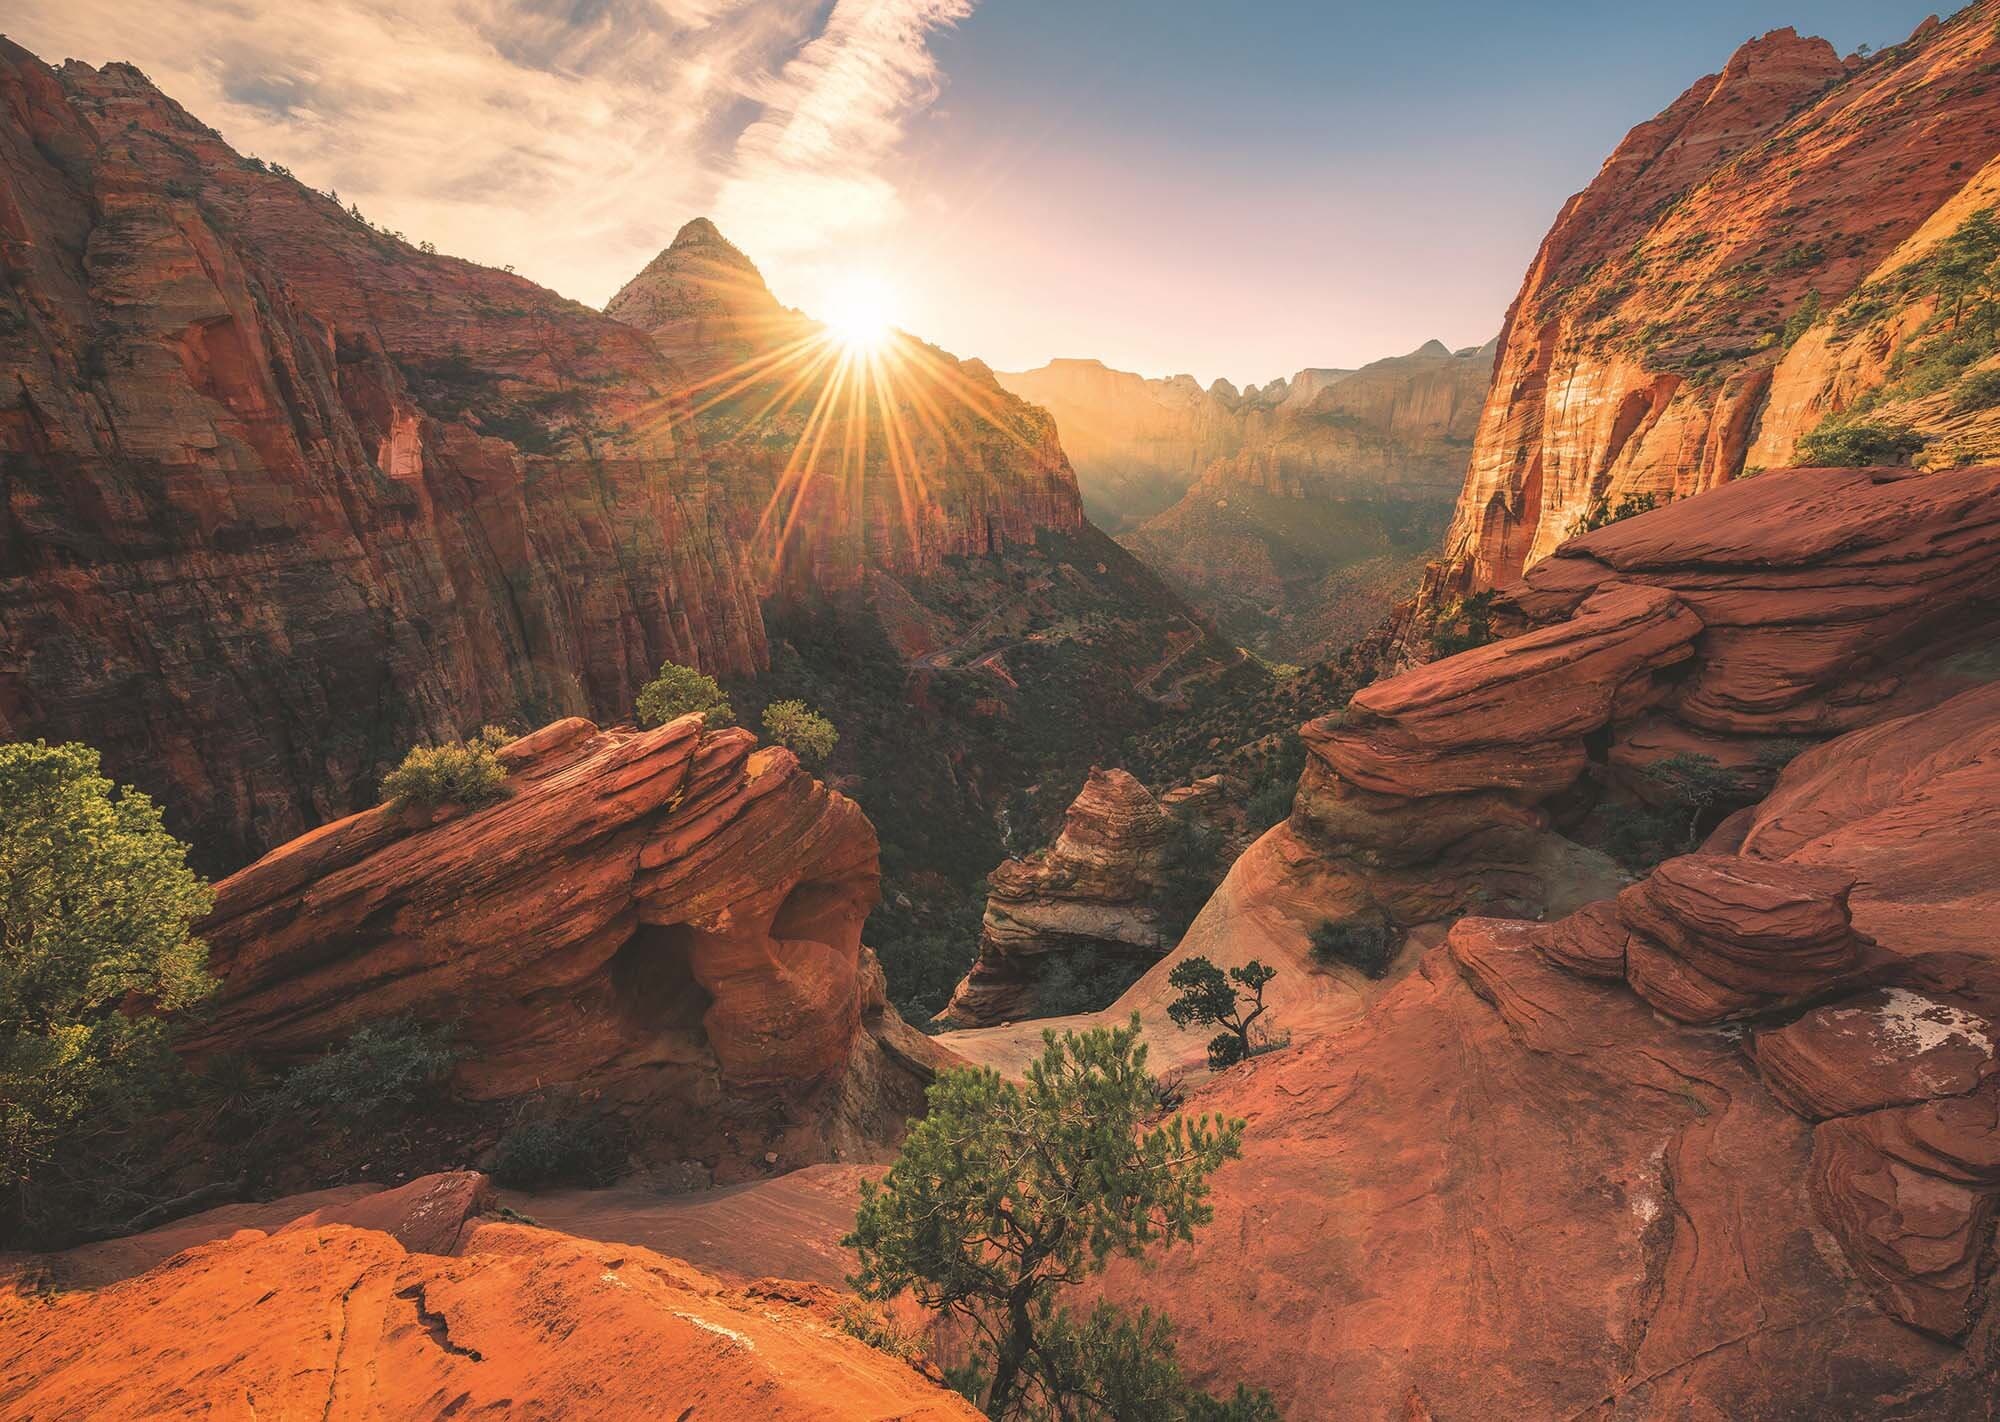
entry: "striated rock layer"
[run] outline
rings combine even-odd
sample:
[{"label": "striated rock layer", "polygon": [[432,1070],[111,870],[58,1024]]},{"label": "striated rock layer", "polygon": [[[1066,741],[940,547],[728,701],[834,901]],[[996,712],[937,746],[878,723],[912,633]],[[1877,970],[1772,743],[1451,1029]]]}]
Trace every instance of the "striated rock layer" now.
[{"label": "striated rock layer", "polygon": [[[1978,208],[1993,203],[1991,164],[2000,151],[2000,89],[1990,76],[2000,57],[2000,5],[1983,0],[1869,58],[1842,61],[1827,42],[1780,29],[1743,45],[1719,75],[1704,77],[1657,117],[1631,130],[1589,187],[1567,203],[1543,243],[1506,320],[1493,382],[1441,565],[1426,587],[1433,607],[1468,589],[1514,585],[1526,568],[1553,552],[1592,503],[1638,494],[1677,499],[1755,470],[1796,464],[1798,436],[1900,377],[1894,358],[1937,313],[1928,288],[1887,280]],[[1944,392],[1919,409],[1901,408],[1949,463],[1980,455],[1981,417],[1954,414]]]},{"label": "striated rock layer", "polygon": [[1150,1272],[1114,1265],[1109,1292],[1171,1309],[1209,1381],[1248,1377],[1274,1388],[1290,1415],[1991,1419],[2000,1378],[2000,1305],[1990,1295],[2000,1174],[2000,968],[1991,864],[2000,842],[2000,683],[1832,741],[1794,762],[1765,804],[1623,894],[1551,925],[1471,918],[1353,1025],[1217,1077],[1187,1104],[1248,1118],[1244,1159],[1218,1174],[1215,1223]]},{"label": "striated rock layer", "polygon": [[[501,722],[626,715],[636,691],[667,659],[742,678],[767,664],[762,599],[870,592],[902,605],[952,558],[992,554],[1058,535],[1089,541],[1074,480],[1045,415],[1003,393],[981,367],[928,353],[920,396],[939,412],[891,456],[879,430],[863,464],[849,462],[844,432],[861,418],[843,400],[833,439],[805,440],[801,409],[720,408],[704,373],[767,337],[754,317],[791,333],[811,326],[777,307],[742,256],[700,222],[621,294],[614,320],[512,276],[425,251],[228,145],[127,65],[48,67],[10,44],[0,52],[0,457],[0,736],[82,739],[101,748],[109,773],[155,794],[204,867],[225,869],[371,799],[380,774],[411,745]],[[1202,640],[1187,613],[1161,588],[1145,615]],[[736,273],[729,301],[703,305],[701,277]]]},{"label": "striated rock layer", "polygon": [[804,774],[788,750],[760,749],[742,729],[710,732],[692,715],[653,731],[599,731],[584,720],[559,721],[505,748],[508,797],[476,812],[375,809],[326,825],[223,881],[202,931],[222,986],[214,1008],[186,1040],[191,1053],[237,1052],[268,1060],[297,1059],[340,1041],[357,1026],[400,1015],[455,1024],[462,1055],[449,1086],[473,1102],[504,1102],[560,1089],[591,1111],[624,1116],[642,1153],[660,1161],[697,1160],[724,1175],[770,1153],[788,1164],[874,1148],[898,1135],[937,1054],[884,1004],[881,974],[861,940],[862,924],[878,896],[875,834],[855,804]]},{"label": "striated rock layer", "polygon": [[191,1247],[147,1272],[92,1290],[0,1303],[0,1418],[261,1416],[378,1419],[496,1414],[574,1418],[859,1419],[938,1422],[979,1416],[968,1404],[900,1361],[853,1338],[839,1326],[839,1293],[822,1285],[767,1279],[736,1288],[646,1248],[595,1243],[491,1216],[480,1176],[436,1176],[337,1208],[316,1210],[271,1233],[249,1228]]},{"label": "striated rock layer", "polygon": [[1053,955],[1100,954],[1150,961],[1169,949],[1157,899],[1166,875],[1176,825],[1149,791],[1126,771],[1093,769],[1065,817],[1062,832],[1050,846],[1026,858],[1005,861],[991,875],[977,958],[939,1019],[963,1028],[1029,1015],[1035,1006],[1035,986]]}]

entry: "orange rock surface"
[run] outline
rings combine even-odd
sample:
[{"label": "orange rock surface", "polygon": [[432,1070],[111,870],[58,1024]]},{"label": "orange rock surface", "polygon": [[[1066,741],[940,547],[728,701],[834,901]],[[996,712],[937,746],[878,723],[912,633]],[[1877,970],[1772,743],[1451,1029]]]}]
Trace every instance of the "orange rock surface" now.
[{"label": "orange rock surface", "polygon": [[427,813],[384,806],[333,823],[283,847],[218,885],[215,910],[202,926],[223,989],[186,1045],[196,1055],[223,1050],[283,1061],[336,1044],[357,1026],[401,1015],[457,1024],[463,1053],[452,1088],[474,1101],[504,1101],[560,1086],[632,1119],[646,1151],[662,1159],[696,1157],[713,1166],[773,1153],[789,1164],[892,1139],[917,1096],[932,1049],[884,1004],[881,974],[859,939],[877,895],[876,837],[856,805],[806,775],[788,750],[762,749],[740,728],[708,732],[694,715],[651,731],[599,731],[580,719],[556,723],[503,749],[508,796],[483,810]]},{"label": "orange rock surface", "polygon": [[1903,246],[1991,197],[1990,163],[2000,151],[2000,89],[1991,76],[2000,56],[2000,5],[1983,0],[1867,59],[1841,60],[1827,42],[1780,29],[1743,45],[1719,74],[1702,78],[1657,117],[1631,130],[1587,189],[1567,202],[1534,260],[1504,325],[1498,364],[1441,566],[1426,588],[1433,606],[1466,589],[1510,585],[1560,544],[1593,502],[1638,493],[1680,498],[1758,469],[1793,465],[1798,435],[1884,381],[1891,351],[1930,314],[1930,297],[1904,292],[1862,331],[1831,319],[1845,298],[1910,256]]},{"label": "orange rock surface", "polygon": [[270,1235],[250,1228],[189,1249],[145,1273],[91,1291],[12,1299],[0,1305],[0,1417],[305,1417],[376,1419],[494,1414],[564,1418],[861,1419],[974,1419],[976,1411],[902,1362],[849,1337],[837,1324],[835,1291],[776,1279],[731,1288],[679,1261],[630,1245],[593,1243],[472,1213],[479,1177],[432,1177],[409,1187],[460,1203],[448,1248],[407,1247],[382,1229],[311,1214]]}]

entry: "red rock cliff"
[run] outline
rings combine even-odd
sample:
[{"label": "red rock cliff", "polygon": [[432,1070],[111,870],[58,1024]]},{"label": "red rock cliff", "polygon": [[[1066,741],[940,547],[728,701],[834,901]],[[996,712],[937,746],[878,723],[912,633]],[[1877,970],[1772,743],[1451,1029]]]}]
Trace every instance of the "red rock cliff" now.
[{"label": "red rock cliff", "polygon": [[[1637,492],[1678,498],[1758,468],[1792,465],[1798,436],[1888,378],[1882,330],[1908,337],[1931,313],[1927,295],[1902,290],[1867,322],[1835,321],[1836,309],[1871,281],[1904,243],[1948,211],[1974,206],[1965,197],[2000,148],[1999,5],[1985,0],[1865,61],[1842,62],[1827,43],[1780,29],[1742,46],[1719,75],[1702,78],[1662,114],[1630,132],[1589,187],[1566,204],[1532,264],[1504,326],[1499,361],[1441,567],[1427,594],[1435,602],[1463,589],[1509,584],[1556,547],[1593,502]],[[1849,338],[1872,321],[1877,334]]]}]

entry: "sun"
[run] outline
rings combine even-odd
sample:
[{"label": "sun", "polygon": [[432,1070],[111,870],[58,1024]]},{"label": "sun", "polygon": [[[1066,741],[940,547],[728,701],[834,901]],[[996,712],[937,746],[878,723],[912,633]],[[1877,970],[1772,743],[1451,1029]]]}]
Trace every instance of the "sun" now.
[{"label": "sun", "polygon": [[888,283],[873,274],[854,273],[840,279],[828,294],[824,308],[824,320],[831,338],[846,351],[862,354],[878,353],[887,343],[893,331],[894,292]]}]

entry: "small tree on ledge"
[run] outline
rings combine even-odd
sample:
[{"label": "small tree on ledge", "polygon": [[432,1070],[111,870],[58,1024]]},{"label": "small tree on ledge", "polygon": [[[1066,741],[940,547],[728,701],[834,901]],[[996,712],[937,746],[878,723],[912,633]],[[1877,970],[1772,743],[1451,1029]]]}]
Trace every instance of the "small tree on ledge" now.
[{"label": "small tree on ledge", "polygon": [[706,728],[713,729],[734,725],[735,717],[728,696],[714,679],[692,668],[669,662],[663,664],[658,675],[640,691],[635,701],[635,716],[640,726],[650,730],[691,712],[702,712]]},{"label": "small tree on ledge", "polygon": [[[1204,956],[1189,957],[1174,968],[1167,981],[1181,993],[1168,1007],[1168,1015],[1178,1025],[1215,1024],[1224,1028],[1208,1043],[1208,1062],[1212,1069],[1221,1070],[1254,1054],[1250,1028],[1267,1010],[1262,990],[1278,971],[1255,960],[1239,968],[1231,968],[1226,975]],[[1250,995],[1247,999],[1238,990],[1239,986]]]}]

